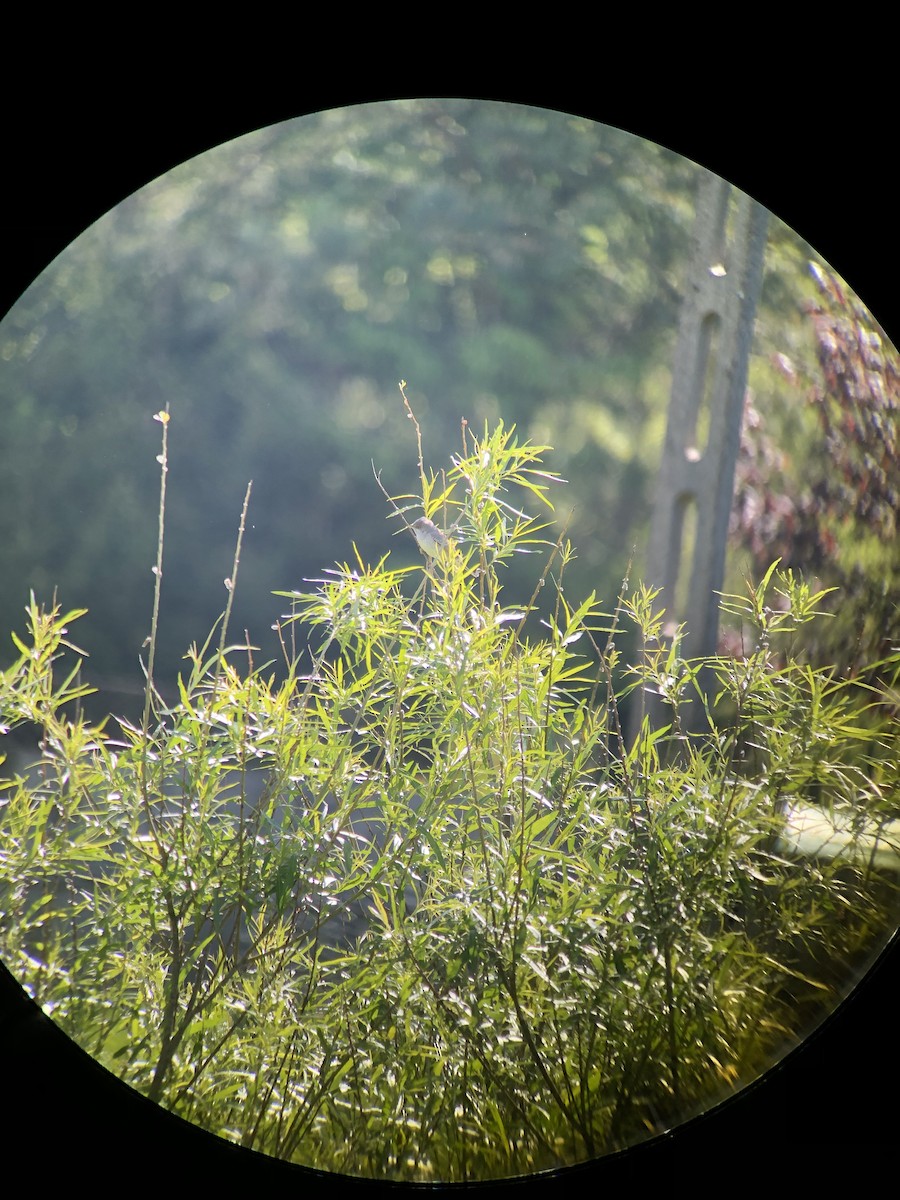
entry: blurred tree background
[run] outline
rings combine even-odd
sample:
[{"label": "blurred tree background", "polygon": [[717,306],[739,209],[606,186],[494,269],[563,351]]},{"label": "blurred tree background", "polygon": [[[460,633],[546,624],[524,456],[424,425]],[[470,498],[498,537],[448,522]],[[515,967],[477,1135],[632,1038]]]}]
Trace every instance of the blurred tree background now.
[{"label": "blurred tree background", "polygon": [[[417,446],[396,385],[402,378],[423,429],[427,464],[440,470],[460,444],[460,421],[516,424],[522,436],[555,448],[546,465],[571,481],[556,500],[579,556],[566,585],[574,595],[595,589],[612,604],[634,547],[639,571],[669,395],[671,361],[699,167],[657,145],[586,119],[524,106],[472,99],[378,102],[305,116],[230,142],[165,175],[102,217],[44,271],[0,325],[0,383],[5,421],[0,627],[21,628],[28,592],[91,610],[78,634],[106,706],[126,711],[142,688],[137,658],[149,628],[159,483],[157,410],[171,406],[169,494],[157,679],[172,682],[189,642],[202,639],[224,606],[242,499],[249,479],[254,483],[231,631],[247,628],[262,660],[277,655],[272,625],[284,604],[272,595],[351,557],[354,541],[365,560],[417,558],[411,539],[396,538],[371,463],[393,493],[414,490]],[[780,491],[789,492],[821,458],[812,392],[827,385],[817,328],[809,304],[822,301],[810,246],[773,220],[751,372],[752,420],[762,419]],[[751,546],[752,504],[735,523],[734,575],[782,552],[775,526],[770,545]],[[765,450],[747,440],[738,489],[765,492],[769,481],[751,475]],[[527,561],[509,573],[508,589],[525,600],[536,575]],[[867,561],[883,575],[885,554],[895,562],[894,537]],[[827,575],[821,554],[809,566]]]}]

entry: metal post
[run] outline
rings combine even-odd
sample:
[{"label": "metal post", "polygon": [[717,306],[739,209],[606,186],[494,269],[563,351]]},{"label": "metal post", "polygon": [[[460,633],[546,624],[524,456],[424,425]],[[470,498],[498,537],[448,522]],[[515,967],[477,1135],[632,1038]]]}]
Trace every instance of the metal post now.
[{"label": "metal post", "polygon": [[[765,209],[718,177],[705,172],[699,183],[692,252],[679,324],[666,435],[658,479],[644,581],[662,589],[658,604],[667,611],[667,629],[685,623],[684,656],[690,658],[715,654],[718,630],[718,590],[722,588],[727,536],[756,307],[761,286],[768,216]],[[662,702],[651,697],[647,708],[656,727],[663,721]],[[685,545],[686,515],[693,510],[693,545]],[[689,709],[688,726],[701,715]]]}]

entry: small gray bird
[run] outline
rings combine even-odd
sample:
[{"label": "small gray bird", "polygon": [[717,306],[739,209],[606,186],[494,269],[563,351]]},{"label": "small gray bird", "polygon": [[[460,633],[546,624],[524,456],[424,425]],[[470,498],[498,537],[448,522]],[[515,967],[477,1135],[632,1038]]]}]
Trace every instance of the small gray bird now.
[{"label": "small gray bird", "polygon": [[425,517],[420,517],[412,523],[411,527],[420,548],[429,558],[436,558],[447,551],[451,544],[446,534],[437,527],[432,521]]}]

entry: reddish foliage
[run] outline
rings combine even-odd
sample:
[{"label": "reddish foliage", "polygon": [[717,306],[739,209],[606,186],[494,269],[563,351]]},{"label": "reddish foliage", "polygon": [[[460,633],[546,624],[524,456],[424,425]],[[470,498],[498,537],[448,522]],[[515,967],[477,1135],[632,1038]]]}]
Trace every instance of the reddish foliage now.
[{"label": "reddish foliage", "polygon": [[[821,433],[821,452],[804,464],[804,478],[791,478],[792,464],[766,431],[764,421],[748,397],[745,411],[730,528],[732,542],[750,552],[755,573],[761,574],[777,556],[783,564],[840,587],[844,596],[863,602],[875,582],[842,570],[837,559],[838,535],[844,529],[850,536],[863,525],[886,543],[895,541],[900,495],[900,359],[865,308],[834,276],[815,265],[811,268],[821,296],[805,307],[812,324],[821,379],[813,384],[807,399],[815,408]],[[797,375],[787,356],[777,355],[774,363],[791,384],[797,385]],[[885,613],[896,612],[898,597],[884,596]]]}]

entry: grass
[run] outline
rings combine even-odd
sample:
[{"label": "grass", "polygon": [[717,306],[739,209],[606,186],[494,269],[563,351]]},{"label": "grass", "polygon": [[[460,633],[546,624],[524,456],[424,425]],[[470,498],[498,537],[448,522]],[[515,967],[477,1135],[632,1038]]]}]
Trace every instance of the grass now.
[{"label": "grass", "polygon": [[[33,728],[40,748],[28,770],[10,773],[0,794],[0,953],[23,985],[69,1035],[128,1084],[209,1131],[265,1153],[330,1171],[414,1181],[497,1179],[573,1163],[637,1143],[706,1109],[748,1083],[830,1011],[897,925],[895,877],[852,855],[830,861],[787,859],[778,847],[786,806],[804,801],[858,816],[858,826],[898,815],[896,726],[890,690],[868,691],[791,657],[792,635],[819,614],[820,598],[800,579],[772,570],[743,597],[723,597],[723,609],[746,630],[744,656],[688,662],[663,632],[653,593],[626,587],[610,612],[593,596],[570,602],[564,577],[574,549],[525,510],[547,511],[555,479],[540,462],[547,448],[523,446],[502,426],[477,438],[464,429],[462,451],[440,477],[421,468],[416,497],[386,497],[399,529],[423,512],[454,532],[453,548],[438,560],[404,568],[355,558],[291,594],[279,625],[284,669],[254,665],[252,646],[227,643],[227,619],[187,655],[177,703],[166,709],[154,688],[152,662],[160,606],[167,424],[164,420],[159,557],[143,721],[107,730],[79,717],[80,662],[68,630],[83,614],[29,604],[27,635],[14,637],[17,658],[0,679],[0,721]],[[520,552],[542,556],[529,603],[506,605],[501,584],[504,563]],[[668,718],[627,741],[621,715],[650,689],[666,697]],[[684,734],[678,712],[699,702],[706,718],[702,734]],[[635,633],[644,650],[625,661]],[[896,659],[881,668],[896,681]]]}]

